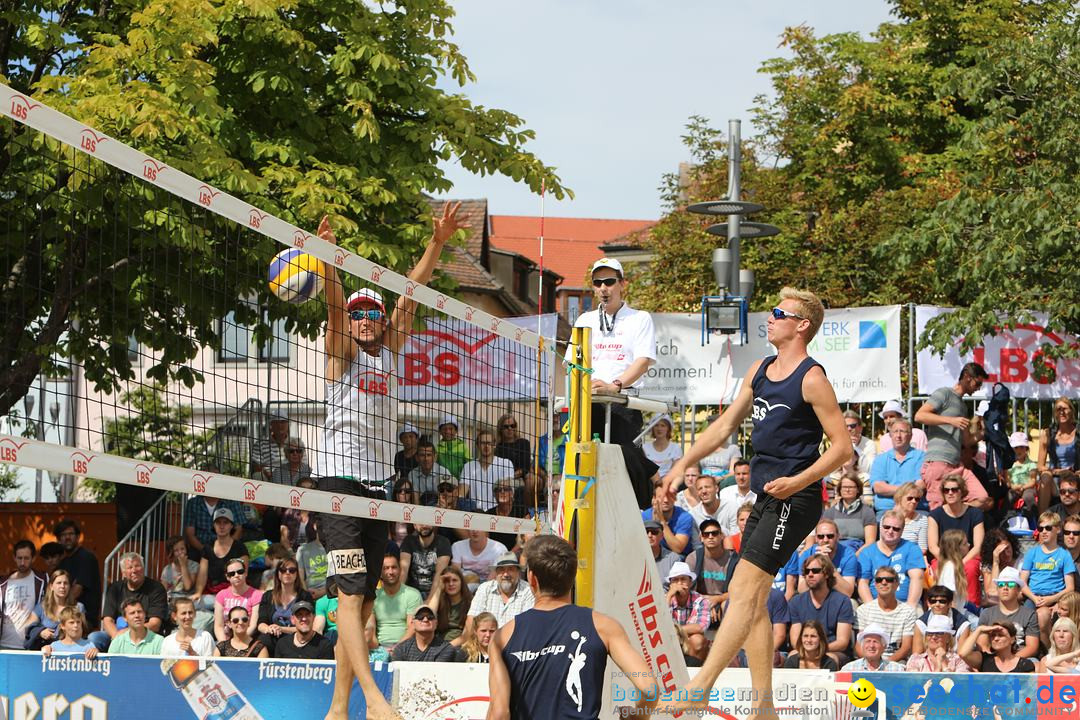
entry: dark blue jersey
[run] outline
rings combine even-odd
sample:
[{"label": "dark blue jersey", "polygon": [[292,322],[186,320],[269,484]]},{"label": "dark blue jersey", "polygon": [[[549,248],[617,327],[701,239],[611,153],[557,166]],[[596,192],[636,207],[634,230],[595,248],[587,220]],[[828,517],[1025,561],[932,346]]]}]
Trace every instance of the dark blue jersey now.
[{"label": "dark blue jersey", "polygon": [[823,429],[812,406],[803,399],[802,388],[804,377],[810,369],[821,365],[807,356],[788,377],[774,382],[767,377],[766,370],[775,361],[776,355],[763,360],[752,380],[753,400],[752,416],[753,422],[752,445],[754,454],[751,460],[751,488],[760,495],[764,492],[764,485],[773,479],[793,476],[809,467],[820,457],[819,448],[823,435]]}]

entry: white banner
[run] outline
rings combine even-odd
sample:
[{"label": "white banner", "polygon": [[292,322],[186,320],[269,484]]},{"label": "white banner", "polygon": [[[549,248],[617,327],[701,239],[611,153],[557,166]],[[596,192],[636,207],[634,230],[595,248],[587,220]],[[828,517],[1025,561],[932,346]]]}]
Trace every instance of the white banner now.
[{"label": "white banner", "polygon": [[[766,339],[766,312],[749,314],[748,344],[739,345],[729,342],[731,336],[712,335],[708,345],[701,345],[701,314],[654,314],[658,355],[657,362],[638,386],[643,397],[675,398],[686,404],[705,404],[728,403],[734,398],[747,371],[754,361],[776,353]],[[840,402],[879,402],[900,397],[900,305],[827,310],[822,327],[808,348],[810,355],[823,365]]]},{"label": "white banner", "polygon": [[[1045,360],[1041,348],[1045,345],[1057,346],[1077,344],[1080,340],[1075,336],[1050,333],[1045,331],[1046,314],[1035,313],[1036,322],[1017,326],[1012,329],[1001,329],[997,335],[984,337],[982,345],[975,347],[971,353],[960,355],[955,344],[948,346],[943,356],[938,356],[928,349],[920,350],[917,355],[919,393],[926,396],[941,387],[954,385],[964,364],[974,362],[981,364],[988,373],[990,382],[1000,382],[1007,386],[1013,397],[1051,399],[1059,397],[1076,397],[1080,388],[1080,358]],[[917,306],[916,311],[916,329],[920,338],[931,319],[952,310],[933,306]]]}]

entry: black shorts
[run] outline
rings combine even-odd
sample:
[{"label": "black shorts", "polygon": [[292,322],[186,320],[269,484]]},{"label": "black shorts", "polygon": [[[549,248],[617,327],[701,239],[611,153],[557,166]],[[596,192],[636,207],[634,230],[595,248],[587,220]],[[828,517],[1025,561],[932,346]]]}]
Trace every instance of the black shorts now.
[{"label": "black shorts", "polygon": [[[350,595],[362,595],[374,599],[379,580],[388,538],[387,522],[374,519],[326,513],[318,513],[318,534],[327,556],[327,583],[328,593],[335,594],[335,589]],[[318,490],[323,491],[385,500],[385,491],[367,488],[355,480],[337,477],[324,477],[317,480]]]},{"label": "black shorts", "polygon": [[746,522],[741,543],[740,559],[748,561],[773,576],[787,563],[798,546],[816,526],[822,516],[823,506],[820,483],[815,483],[783,501],[765,493],[760,493]]}]

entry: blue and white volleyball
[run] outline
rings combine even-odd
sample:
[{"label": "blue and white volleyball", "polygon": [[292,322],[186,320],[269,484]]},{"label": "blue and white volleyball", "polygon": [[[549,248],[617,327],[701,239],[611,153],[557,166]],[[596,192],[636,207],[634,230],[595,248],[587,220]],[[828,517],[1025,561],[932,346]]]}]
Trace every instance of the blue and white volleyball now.
[{"label": "blue and white volleyball", "polygon": [[316,296],[323,289],[322,262],[315,257],[295,248],[288,248],[278,253],[270,263],[268,277],[270,291],[279,299],[289,303],[302,303]]}]

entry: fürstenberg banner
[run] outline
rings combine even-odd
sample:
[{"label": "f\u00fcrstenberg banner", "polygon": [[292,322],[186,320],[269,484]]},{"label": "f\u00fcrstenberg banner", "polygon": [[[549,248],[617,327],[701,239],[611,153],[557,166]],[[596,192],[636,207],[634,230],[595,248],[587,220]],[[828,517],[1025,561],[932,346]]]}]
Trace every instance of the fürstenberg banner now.
[{"label": "f\u00fcrstenberg banner", "polygon": [[[1080,359],[1061,359],[1050,362],[1042,358],[1041,347],[1045,345],[1055,346],[1079,343],[1080,339],[1070,335],[1059,335],[1045,331],[1046,314],[1035,313],[1035,322],[1018,326],[1012,329],[1002,329],[995,337],[985,336],[982,343],[969,354],[961,355],[955,345],[950,345],[941,357],[927,349],[919,351],[917,357],[920,394],[927,395],[941,387],[954,385],[964,364],[972,361],[980,363],[987,370],[991,382],[1000,382],[1007,386],[1013,397],[1050,399],[1060,397],[1075,397],[1080,391]],[[951,309],[932,306],[916,306],[916,329],[920,337],[931,318],[951,311]],[[1040,372],[1034,372],[1038,362]]]},{"label": "f\u00fcrstenberg banner", "polygon": [[[766,339],[766,312],[749,314],[748,344],[740,346],[728,343],[727,336],[713,335],[708,345],[701,346],[701,314],[654,314],[658,355],[657,362],[639,385],[641,394],[646,397],[677,398],[685,404],[705,404],[728,403],[734,398],[747,371],[754,361],[776,353]],[[900,397],[900,305],[827,310],[822,327],[808,348],[811,355],[823,365],[840,402],[879,402]]]}]

